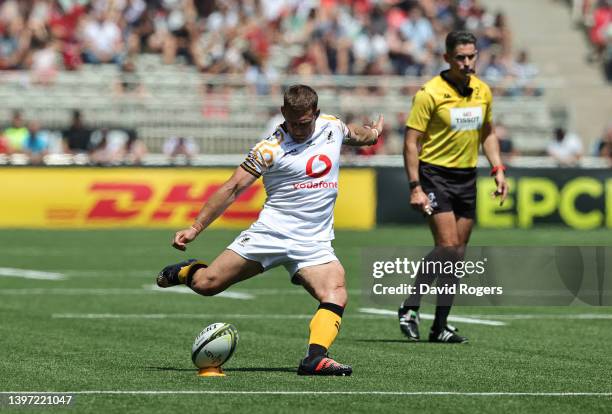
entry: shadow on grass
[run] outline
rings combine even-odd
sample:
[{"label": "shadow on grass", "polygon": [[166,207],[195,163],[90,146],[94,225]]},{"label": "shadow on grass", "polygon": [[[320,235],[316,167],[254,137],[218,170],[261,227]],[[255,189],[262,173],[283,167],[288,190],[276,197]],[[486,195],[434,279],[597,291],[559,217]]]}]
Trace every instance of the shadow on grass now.
[{"label": "shadow on grass", "polygon": [[[289,372],[294,373],[298,370],[296,368],[282,367],[238,367],[236,368],[223,368],[224,371],[229,372]],[[162,371],[185,372],[196,372],[198,368],[188,368],[166,367],[144,367],[150,371]]]},{"label": "shadow on grass", "polygon": [[234,371],[241,372],[289,372],[293,373],[297,372],[297,368],[281,367],[272,368],[266,367],[246,367],[244,368],[224,368],[224,371],[230,372]]},{"label": "shadow on grass", "polygon": [[388,339],[382,338],[380,339],[356,339],[351,341],[355,342],[376,343],[403,343],[412,344],[422,342],[428,342],[426,341],[408,341],[404,339]]},{"label": "shadow on grass", "polygon": [[433,342],[429,342],[427,339],[423,339],[416,341],[410,341],[403,339],[387,339],[381,338],[383,339],[356,339],[351,341],[354,342],[377,343],[403,343],[412,345],[413,344],[422,344],[435,345],[433,346],[440,345],[448,346],[451,345],[461,345],[465,346],[470,344],[466,342],[461,344],[459,343]]}]

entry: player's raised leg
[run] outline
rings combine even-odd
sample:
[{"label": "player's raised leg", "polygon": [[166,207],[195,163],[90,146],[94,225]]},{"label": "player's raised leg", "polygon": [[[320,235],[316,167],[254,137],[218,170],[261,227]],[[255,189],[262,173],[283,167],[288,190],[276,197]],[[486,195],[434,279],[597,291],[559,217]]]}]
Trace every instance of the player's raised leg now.
[{"label": "player's raised leg", "polygon": [[328,357],[327,352],[337,336],[340,328],[343,312],[347,302],[347,294],[345,284],[345,272],[339,261],[335,261],[324,264],[306,267],[299,270],[295,278],[320,304],[310,324],[310,333],[308,351],[307,355],[301,362],[298,369],[298,375],[332,375],[347,376],[352,374],[352,367],[339,363]]},{"label": "player's raised leg", "polygon": [[159,274],[157,278],[157,284],[161,287],[167,287],[181,284],[185,284],[197,293],[206,296],[211,296],[223,291],[233,284],[249,278],[258,274],[263,271],[261,264],[255,261],[246,259],[231,250],[225,250],[208,266],[204,262],[194,259],[189,260],[165,267]]}]

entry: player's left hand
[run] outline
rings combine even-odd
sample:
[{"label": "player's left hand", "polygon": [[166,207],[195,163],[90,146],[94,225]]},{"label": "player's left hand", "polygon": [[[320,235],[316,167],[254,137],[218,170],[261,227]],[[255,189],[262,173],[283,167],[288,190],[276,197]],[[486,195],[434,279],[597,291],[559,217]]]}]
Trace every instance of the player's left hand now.
[{"label": "player's left hand", "polygon": [[501,170],[496,173],[494,179],[498,188],[492,193],[492,198],[500,197],[500,206],[502,206],[507,196],[508,192],[508,184],[504,172]]},{"label": "player's left hand", "polygon": [[384,124],[384,118],[382,114],[379,114],[379,116],[377,120],[371,127],[372,129],[376,129],[377,132],[379,137],[382,133]]},{"label": "player's left hand", "polygon": [[182,251],[186,251],[186,244],[191,242],[198,236],[198,232],[192,227],[186,229],[176,232],[176,233],[172,241],[172,247]]}]

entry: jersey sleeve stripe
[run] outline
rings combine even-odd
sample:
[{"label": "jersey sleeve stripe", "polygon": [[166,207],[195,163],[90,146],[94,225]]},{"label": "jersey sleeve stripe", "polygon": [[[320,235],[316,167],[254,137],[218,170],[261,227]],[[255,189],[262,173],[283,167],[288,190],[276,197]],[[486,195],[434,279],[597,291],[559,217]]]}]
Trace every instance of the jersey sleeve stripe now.
[{"label": "jersey sleeve stripe", "polygon": [[258,178],[261,177],[261,173],[259,173],[254,169],[248,165],[246,161],[239,165],[243,168],[243,169],[254,176]]}]

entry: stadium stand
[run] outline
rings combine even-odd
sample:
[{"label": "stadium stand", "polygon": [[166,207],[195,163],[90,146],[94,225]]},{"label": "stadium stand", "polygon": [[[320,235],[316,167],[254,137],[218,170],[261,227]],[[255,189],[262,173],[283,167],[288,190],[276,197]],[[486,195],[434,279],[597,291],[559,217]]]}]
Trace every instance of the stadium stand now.
[{"label": "stadium stand", "polygon": [[[285,85],[300,82],[312,84],[321,94],[321,107],[344,118],[386,113],[389,125],[384,147],[377,149],[380,153],[395,154],[400,153],[403,118],[410,108],[410,98],[425,78],[442,69],[443,35],[452,28],[462,27],[476,32],[481,40],[480,73],[495,88],[495,118],[509,130],[515,150],[522,154],[544,154],[554,126],[554,114],[545,98],[548,92],[562,86],[553,78],[539,79],[537,67],[530,62],[528,51],[512,49],[513,36],[505,13],[493,13],[476,1],[432,0],[375,2],[366,0],[305,2],[293,1],[187,1],[97,0],[29,1],[7,0],[0,7],[0,26],[3,36],[0,81],[0,117],[7,125],[14,109],[21,109],[25,120],[36,120],[44,130],[50,130],[50,153],[62,152],[61,131],[68,127],[72,110],[80,109],[89,128],[132,130],[143,140],[151,153],[161,153],[165,141],[171,137],[192,137],[203,154],[242,153],[261,136],[279,101],[279,95]],[[93,45],[91,33],[107,32],[107,44]]]}]

